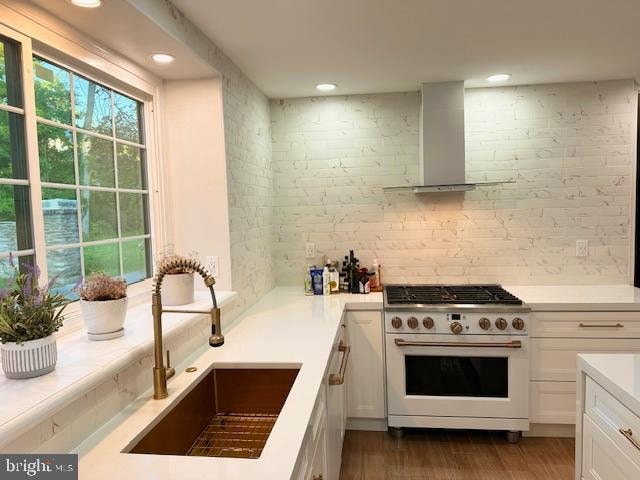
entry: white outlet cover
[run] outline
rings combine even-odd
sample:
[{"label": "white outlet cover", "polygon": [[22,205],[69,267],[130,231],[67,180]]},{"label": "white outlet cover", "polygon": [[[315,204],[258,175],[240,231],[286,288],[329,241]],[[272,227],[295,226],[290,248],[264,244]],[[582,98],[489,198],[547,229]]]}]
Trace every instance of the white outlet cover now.
[{"label": "white outlet cover", "polygon": [[305,243],[305,257],[308,258],[314,258],[315,256],[315,243],[310,242],[306,242],[308,243]]},{"label": "white outlet cover", "polygon": [[219,257],[217,256],[207,256],[206,259],[206,267],[210,274],[216,277],[219,275]]},{"label": "white outlet cover", "polygon": [[588,240],[577,240],[576,243],[576,257],[587,257],[588,255]]}]

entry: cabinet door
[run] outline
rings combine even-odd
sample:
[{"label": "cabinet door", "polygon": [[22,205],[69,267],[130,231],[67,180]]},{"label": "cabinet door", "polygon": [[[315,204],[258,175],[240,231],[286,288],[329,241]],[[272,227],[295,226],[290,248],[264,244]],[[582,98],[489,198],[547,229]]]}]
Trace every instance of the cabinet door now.
[{"label": "cabinet door", "polygon": [[340,384],[331,384],[330,379],[331,374],[339,374],[343,363],[347,358],[347,352],[339,350],[340,344],[345,345],[343,328],[340,332],[339,341],[335,344],[329,365],[329,376],[326,381],[327,397],[327,443],[326,441],[327,470],[325,479],[330,480],[339,480],[343,439],[345,428],[345,416],[344,412],[346,407],[345,396],[345,386],[348,377],[344,376],[345,382]]},{"label": "cabinet door", "polygon": [[640,353],[640,339],[619,339],[567,338],[532,338],[530,342],[531,356],[531,381],[561,381],[576,382],[576,361],[578,353]]},{"label": "cabinet door", "polygon": [[640,468],[630,460],[600,428],[593,422],[589,416],[585,414],[583,417],[582,470],[582,478],[586,480],[637,480],[640,476]]},{"label": "cabinet door", "polygon": [[354,311],[347,313],[346,321],[348,337],[352,350],[347,372],[348,379],[347,386],[347,416],[351,418],[375,418],[380,419],[385,417],[384,359],[382,313],[378,311]]},{"label": "cabinet door", "polygon": [[310,474],[307,480],[323,480],[327,479],[326,470],[326,457],[325,453],[326,439],[326,422],[324,422],[318,435],[313,456],[311,462]]}]

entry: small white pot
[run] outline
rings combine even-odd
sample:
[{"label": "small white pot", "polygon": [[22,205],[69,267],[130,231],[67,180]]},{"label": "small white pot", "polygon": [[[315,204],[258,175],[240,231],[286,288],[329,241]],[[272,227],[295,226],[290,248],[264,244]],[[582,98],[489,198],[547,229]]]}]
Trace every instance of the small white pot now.
[{"label": "small white pot", "polygon": [[3,370],[7,378],[14,379],[25,379],[40,376],[48,373],[54,370],[57,360],[57,347],[54,334],[40,339],[26,341],[20,344],[9,342],[0,345]]},{"label": "small white pot", "polygon": [[189,304],[194,302],[194,273],[186,273],[182,274],[168,274],[164,276],[162,284],[162,304],[170,306],[182,305]]},{"label": "small white pot", "polygon": [[117,300],[95,301],[90,301],[80,300],[81,310],[84,322],[87,329],[89,339],[94,340],[103,340],[120,337],[124,334],[123,325],[126,317],[128,298],[126,297]]}]

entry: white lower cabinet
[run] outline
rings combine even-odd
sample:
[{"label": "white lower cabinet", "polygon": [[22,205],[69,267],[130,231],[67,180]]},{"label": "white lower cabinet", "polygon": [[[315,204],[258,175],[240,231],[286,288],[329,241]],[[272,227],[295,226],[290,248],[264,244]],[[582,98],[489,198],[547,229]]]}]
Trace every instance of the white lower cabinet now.
[{"label": "white lower cabinet", "polygon": [[638,436],[640,429],[640,418],[606,390],[589,377],[585,376],[580,400],[582,424],[578,430],[579,435],[576,439],[576,479],[597,480],[640,480],[640,440]]},{"label": "white lower cabinet", "polygon": [[582,461],[582,474],[581,478],[587,480],[638,480],[640,477],[640,467],[632,462],[615,444],[586,414],[583,421],[583,437],[582,444],[583,454]]},{"label": "white lower cabinet", "polygon": [[640,317],[637,312],[536,312],[531,313],[530,345],[531,355],[530,378],[530,422],[540,424],[576,424],[575,398],[576,384],[576,358],[579,353],[629,353],[640,352]]},{"label": "white lower cabinet", "polygon": [[347,416],[351,419],[384,419],[386,415],[385,410],[385,397],[384,334],[381,310],[375,311],[350,311],[346,313],[346,325],[349,342],[352,350],[347,373],[349,380],[347,384]]},{"label": "white lower cabinet", "polygon": [[342,452],[346,423],[346,386],[348,382],[347,364],[350,358],[350,348],[347,344],[345,327],[341,326],[326,370],[325,379],[320,389],[302,447],[299,454],[295,470],[292,478],[296,480],[339,480],[342,456]]},{"label": "white lower cabinet", "polygon": [[343,442],[346,426],[346,386],[348,382],[347,366],[350,359],[350,347],[347,343],[345,332],[345,325],[343,322],[329,363],[328,374],[325,381],[327,396],[327,440],[326,444],[327,458],[327,466],[326,477],[322,480],[338,480],[340,475]]}]

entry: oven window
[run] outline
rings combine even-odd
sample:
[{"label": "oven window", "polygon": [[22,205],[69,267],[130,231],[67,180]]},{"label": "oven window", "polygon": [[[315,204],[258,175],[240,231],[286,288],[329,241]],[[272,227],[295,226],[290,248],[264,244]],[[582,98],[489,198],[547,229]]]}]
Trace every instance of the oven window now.
[{"label": "oven window", "polygon": [[435,396],[450,396],[508,398],[508,357],[470,357],[440,356],[405,356],[406,395]]}]

